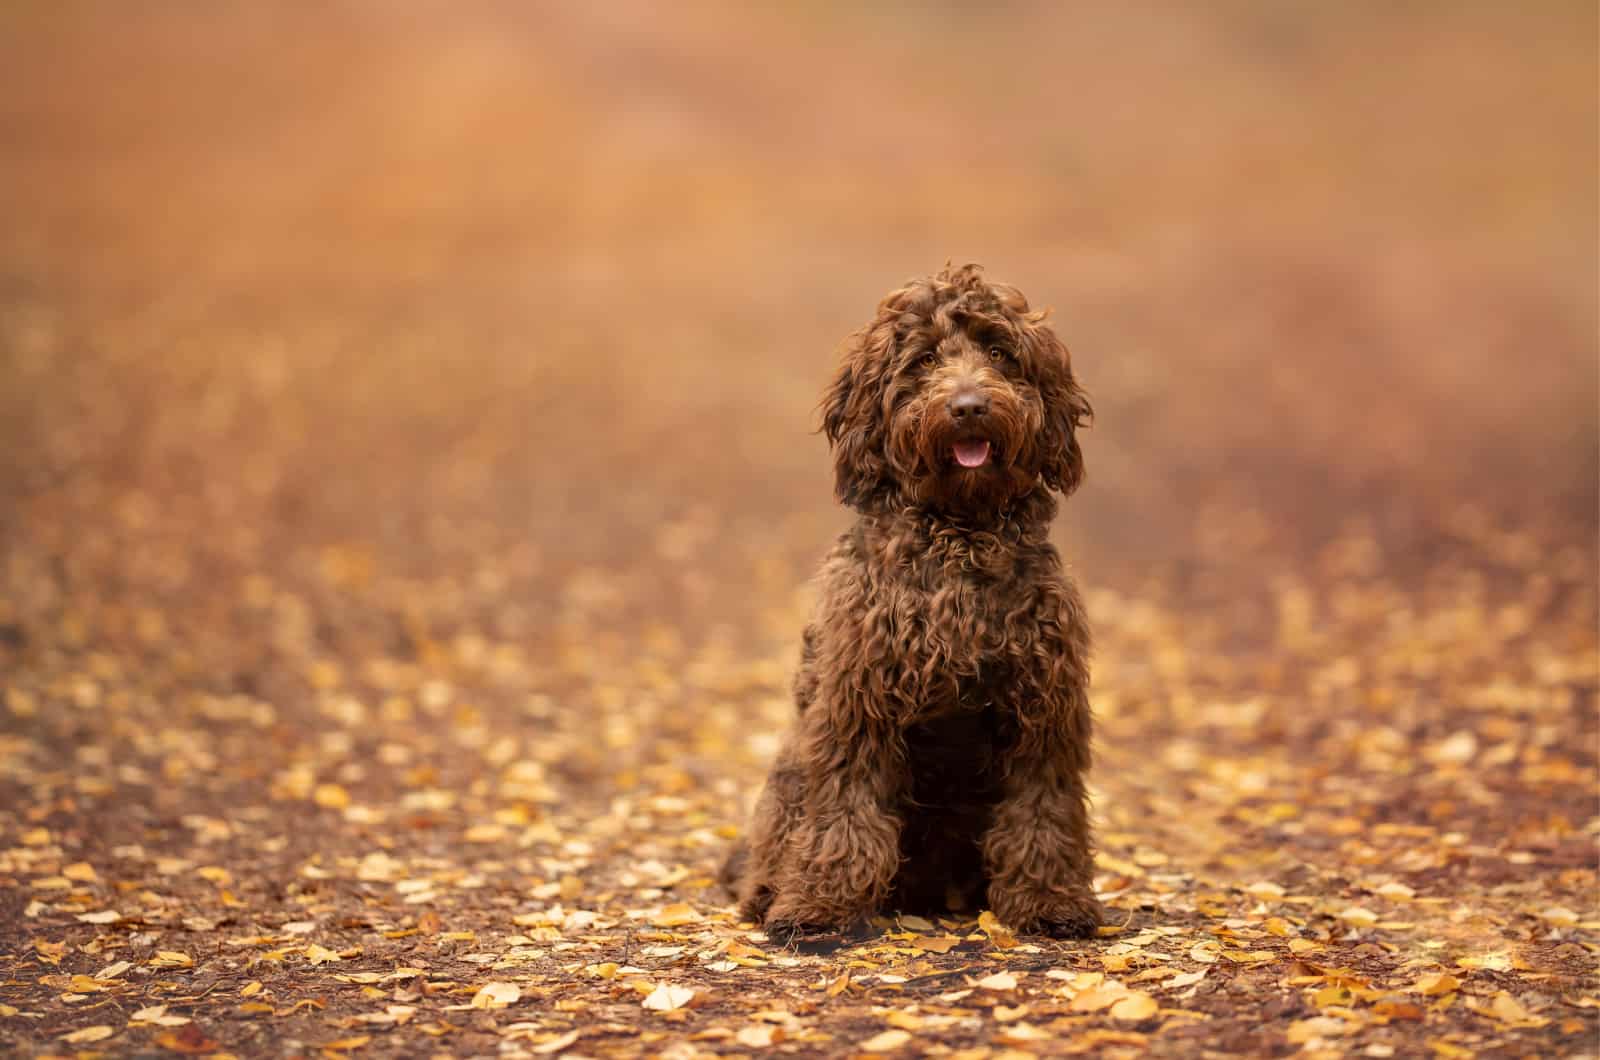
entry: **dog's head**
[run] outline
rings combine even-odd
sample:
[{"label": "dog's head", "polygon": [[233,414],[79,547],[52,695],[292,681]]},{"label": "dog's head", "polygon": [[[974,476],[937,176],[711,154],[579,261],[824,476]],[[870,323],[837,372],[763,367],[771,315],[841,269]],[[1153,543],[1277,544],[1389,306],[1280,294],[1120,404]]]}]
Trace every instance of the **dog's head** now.
[{"label": "dog's head", "polygon": [[1042,484],[1066,495],[1082,481],[1083,462],[1075,431],[1092,416],[1089,403],[1073,374],[1067,349],[1016,288],[984,280],[980,266],[968,265],[910,283],[880,302],[875,320],[848,340],[840,367],[822,400],[822,427],[835,454],[836,492],[843,502],[864,511],[907,505],[965,515],[993,513]]}]

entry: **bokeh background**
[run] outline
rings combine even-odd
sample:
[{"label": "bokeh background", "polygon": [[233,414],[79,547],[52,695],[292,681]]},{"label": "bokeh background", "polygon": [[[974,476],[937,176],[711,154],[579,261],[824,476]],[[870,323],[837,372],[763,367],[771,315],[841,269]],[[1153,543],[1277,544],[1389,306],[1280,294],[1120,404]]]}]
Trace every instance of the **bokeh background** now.
[{"label": "bokeh background", "polygon": [[[1596,14],[1588,3],[1342,4],[1313,10],[1230,0],[1212,4],[672,4],[143,4],[136,15],[87,3],[6,5],[0,25],[0,238],[4,483],[12,506],[93,468],[156,505],[189,505],[215,535],[263,530],[287,504],[306,525],[325,517],[413,558],[504,531],[541,555],[645,550],[683,520],[737,548],[768,549],[773,521],[806,520],[799,548],[818,551],[811,521],[833,519],[812,408],[839,342],[889,289],[948,260],[978,261],[1055,311],[1101,414],[1088,444],[1091,480],[1062,525],[1094,578],[1176,562],[1261,561],[1268,545],[1310,546],[1353,519],[1402,544],[1460,504],[1596,520]],[[672,573],[691,580],[724,578],[714,548]]]}]

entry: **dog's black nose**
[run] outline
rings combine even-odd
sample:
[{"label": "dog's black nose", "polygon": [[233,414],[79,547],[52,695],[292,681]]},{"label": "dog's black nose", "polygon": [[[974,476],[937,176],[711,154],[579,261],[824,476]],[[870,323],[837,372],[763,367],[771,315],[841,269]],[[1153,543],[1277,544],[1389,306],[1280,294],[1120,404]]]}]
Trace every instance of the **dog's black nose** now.
[{"label": "dog's black nose", "polygon": [[969,417],[977,417],[985,415],[989,409],[989,401],[982,393],[974,390],[968,390],[958,394],[948,402],[948,411],[953,419],[959,420]]}]

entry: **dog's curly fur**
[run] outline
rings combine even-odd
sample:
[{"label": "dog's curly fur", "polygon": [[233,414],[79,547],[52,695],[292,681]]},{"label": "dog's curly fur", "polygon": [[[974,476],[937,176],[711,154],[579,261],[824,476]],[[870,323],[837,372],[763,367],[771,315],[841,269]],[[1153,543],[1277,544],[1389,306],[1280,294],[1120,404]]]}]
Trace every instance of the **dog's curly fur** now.
[{"label": "dog's curly fur", "polygon": [[823,430],[833,450],[838,498],[859,513],[822,565],[818,608],[806,629],[794,692],[799,712],[761,794],[746,841],[737,846],[722,872],[744,915],[780,935],[843,929],[876,910],[937,912],[986,906],[1015,930],[1067,937],[1092,934],[1102,918],[1091,884],[1093,860],[1084,786],[1090,761],[1089,640],[1083,605],[1047,536],[1058,494],[1071,494],[1084,475],[1076,431],[1092,414],[1064,346],[1016,288],[988,281],[970,264],[910,283],[882,300],[872,323],[851,337],[822,405]]}]

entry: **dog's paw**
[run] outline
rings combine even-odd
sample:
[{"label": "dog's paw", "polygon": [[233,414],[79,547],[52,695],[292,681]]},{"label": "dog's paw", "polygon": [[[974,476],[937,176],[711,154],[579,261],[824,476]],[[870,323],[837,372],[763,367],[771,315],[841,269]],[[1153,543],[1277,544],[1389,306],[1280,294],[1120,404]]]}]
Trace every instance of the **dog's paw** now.
[{"label": "dog's paw", "polygon": [[805,941],[824,939],[828,937],[842,937],[842,933],[837,926],[823,923],[806,922],[779,918],[767,920],[762,929],[772,941],[785,946]]},{"label": "dog's paw", "polygon": [[1095,937],[1101,922],[1100,915],[1096,914],[1079,914],[1060,919],[1042,919],[1037,926],[1037,933],[1056,939],[1086,939]]},{"label": "dog's paw", "polygon": [[831,943],[836,947],[851,938],[852,932],[860,923],[862,919],[791,894],[776,896],[766,911],[763,929],[772,940],[784,946],[805,944],[807,949]]},{"label": "dog's paw", "polygon": [[994,902],[998,918],[1020,934],[1036,934],[1058,939],[1083,939],[1095,937],[1103,919],[1101,907],[1092,894],[1057,894],[1037,896],[1006,896]]},{"label": "dog's paw", "polygon": [[778,945],[804,955],[828,955],[848,946],[864,941],[874,934],[866,919],[860,919],[844,926],[829,924],[769,919],[763,928],[769,939]]}]

